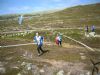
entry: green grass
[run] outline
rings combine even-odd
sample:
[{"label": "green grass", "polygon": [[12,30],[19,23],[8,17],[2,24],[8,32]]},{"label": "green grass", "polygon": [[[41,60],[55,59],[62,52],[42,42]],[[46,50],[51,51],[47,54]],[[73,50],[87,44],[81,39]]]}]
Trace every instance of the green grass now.
[{"label": "green grass", "polygon": [[[72,38],[82,42],[87,45],[94,48],[100,48],[99,46],[100,42],[99,43],[100,39],[98,38],[86,38],[84,34],[85,33],[83,29],[65,29],[61,30],[55,30],[52,32],[53,31],[37,31],[38,32],[39,32],[39,35],[43,36],[45,41],[50,42],[48,41],[55,42],[55,38],[56,36],[59,32],[64,34],[65,35],[66,35]],[[8,36],[4,38],[1,38],[7,40],[5,39],[13,40],[25,40],[31,42],[32,42],[35,35],[36,31],[35,32],[30,33],[23,36],[23,35],[16,36],[18,35],[12,36]],[[63,42],[73,44],[77,44],[73,41],[72,41],[69,39],[62,36],[63,40]],[[96,31],[96,34],[99,34],[99,29],[94,30]],[[56,33],[53,33],[54,32]]]},{"label": "green grass", "polygon": [[[0,31],[9,31],[14,30],[33,29],[34,27],[39,28],[45,27],[46,26],[50,26],[54,28],[58,28],[71,27],[71,28],[74,27],[72,28],[77,27],[84,27],[84,25],[90,25],[88,26],[94,25],[98,27],[100,26],[99,23],[100,25],[100,15],[99,11],[100,13],[99,7],[100,9],[100,3],[96,4],[93,4],[80,6],[70,7],[72,8],[67,8],[63,10],[52,13],[44,14],[40,15],[38,14],[34,15],[30,14],[31,15],[27,14],[23,16],[33,16],[33,17],[32,19],[31,19],[26,20],[25,18],[22,24],[22,26],[20,26],[19,27],[18,22],[17,20],[5,21],[1,22],[3,21],[0,21]],[[8,15],[8,17],[6,16],[4,16],[4,18],[2,18],[3,16],[0,18],[3,19],[5,19],[5,17],[10,19],[15,17],[11,15]],[[59,23],[58,20],[62,22],[64,23]],[[38,15],[37,16],[39,17],[34,17],[34,16]],[[16,18],[16,15],[15,16]]]},{"label": "green grass", "polygon": [[[25,68],[21,66],[20,65],[23,61],[26,62],[30,63],[31,62],[36,65],[40,68],[42,68],[45,64],[49,66],[51,66],[51,64],[45,62],[41,62],[33,61],[32,60],[37,58],[37,55],[36,46],[31,45],[27,46],[14,47],[10,48],[0,48],[0,59],[1,61],[5,61],[8,62],[7,67],[6,65],[7,73],[5,74],[10,75],[16,74],[20,72]],[[90,59],[86,58],[86,61],[82,61],[80,57],[80,52],[86,52],[85,49],[73,48],[75,49],[71,48],[66,48],[55,46],[44,46],[45,51],[46,50],[48,50],[50,51],[46,53],[41,56],[40,58],[45,59],[53,60],[57,60],[58,61],[63,60],[67,62],[83,62],[87,64],[89,65],[85,68],[90,70],[91,69],[89,60]],[[45,37],[46,41],[50,40],[50,41],[54,42],[56,35],[59,32],[64,33],[64,34],[69,36],[77,40],[84,42],[85,44],[89,43],[88,44],[90,47],[93,43],[95,45],[91,47],[95,47],[98,48],[100,42],[98,42],[100,39],[98,38],[85,38],[84,35],[84,30],[74,29],[65,29],[63,30],[57,30],[53,31],[53,32],[57,31],[55,32],[57,33],[53,34],[52,35],[52,31],[36,31],[41,35]],[[4,43],[5,45],[10,44],[17,44],[29,42],[26,40],[32,41],[33,39],[33,35],[34,37],[36,32],[31,32],[33,33],[27,34],[25,36],[19,35],[21,36],[16,36],[16,35],[12,37],[13,36],[4,37],[6,38],[2,39],[0,37],[0,43]],[[89,52],[91,51],[87,52],[86,57],[88,53],[88,55],[89,55],[94,59],[97,61],[98,60],[100,56],[100,52]],[[26,59],[22,57],[22,56],[25,51],[29,51],[28,52],[33,54],[33,58],[32,59],[28,58],[29,60]],[[20,66],[19,69],[12,69],[10,68],[10,64],[16,64],[16,63],[16,61],[18,65]],[[72,41],[63,37],[63,42],[68,43],[70,43],[76,45],[73,41],[71,42]],[[8,61],[9,60],[5,59],[11,57],[13,57],[13,59],[12,59]],[[14,52],[15,53],[10,53],[10,52]],[[20,63],[17,62],[18,61],[20,61]],[[39,61],[38,58],[37,60]]]}]

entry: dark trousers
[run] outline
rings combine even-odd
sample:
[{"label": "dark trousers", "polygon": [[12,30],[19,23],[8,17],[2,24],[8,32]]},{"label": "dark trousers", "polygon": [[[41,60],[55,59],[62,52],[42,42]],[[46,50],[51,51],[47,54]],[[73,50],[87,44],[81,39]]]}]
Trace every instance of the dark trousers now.
[{"label": "dark trousers", "polygon": [[62,41],[59,41],[59,45],[62,46]]},{"label": "dark trousers", "polygon": [[96,30],[92,29],[92,33],[93,32]]},{"label": "dark trousers", "polygon": [[41,45],[38,45],[37,49],[39,54],[42,52],[43,53],[44,52]]}]

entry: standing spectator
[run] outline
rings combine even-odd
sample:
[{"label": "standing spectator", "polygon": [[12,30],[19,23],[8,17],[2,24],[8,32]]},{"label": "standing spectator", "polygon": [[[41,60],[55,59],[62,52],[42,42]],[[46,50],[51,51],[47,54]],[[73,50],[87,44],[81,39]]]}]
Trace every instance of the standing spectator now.
[{"label": "standing spectator", "polygon": [[89,32],[88,24],[85,29],[87,33],[88,32]]},{"label": "standing spectator", "polygon": [[94,32],[95,30],[95,26],[93,24],[91,27],[91,31]]},{"label": "standing spectator", "polygon": [[43,42],[44,38],[43,37],[38,35],[38,34],[37,32],[35,38],[34,36],[34,41],[37,45],[38,54],[39,56],[44,53],[43,48],[42,50]]}]

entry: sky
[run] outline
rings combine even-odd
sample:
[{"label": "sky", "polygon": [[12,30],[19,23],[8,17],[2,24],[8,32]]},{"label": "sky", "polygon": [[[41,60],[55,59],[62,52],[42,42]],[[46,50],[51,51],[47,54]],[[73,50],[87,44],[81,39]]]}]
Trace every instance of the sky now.
[{"label": "sky", "polygon": [[100,0],[0,0],[0,12],[1,16],[3,14],[9,14],[24,13],[29,13],[43,11],[52,10],[57,9],[61,9],[70,7],[79,5],[92,4],[96,3],[100,3]]}]

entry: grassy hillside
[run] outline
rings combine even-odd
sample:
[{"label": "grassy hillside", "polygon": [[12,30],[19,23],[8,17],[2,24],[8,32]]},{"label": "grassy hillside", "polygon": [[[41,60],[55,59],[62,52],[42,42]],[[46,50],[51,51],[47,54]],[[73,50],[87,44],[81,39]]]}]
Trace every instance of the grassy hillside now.
[{"label": "grassy hillside", "polygon": [[60,17],[59,18],[64,20],[64,24],[70,25],[74,25],[79,26],[84,24],[89,25],[93,24],[99,26],[100,22],[100,13],[99,15],[100,12],[99,7],[100,9],[100,4],[92,4],[92,5],[78,6],[66,9],[62,11],[55,13],[56,14]]},{"label": "grassy hillside", "polygon": [[[38,27],[43,28],[47,28],[51,27],[56,28],[54,27],[58,28],[56,27],[60,28],[67,27],[84,27],[84,25],[94,25],[99,27],[100,25],[99,26],[100,22],[100,3],[96,4],[84,5],[82,5],[69,8],[67,8],[63,10],[52,13],[44,14],[35,14],[37,15],[32,14],[34,15],[30,14],[31,15],[27,14],[23,16],[26,17],[26,16],[30,18],[25,18],[21,26],[18,25],[18,19],[17,19],[18,17],[18,15],[15,15],[16,18],[17,16],[16,20],[15,18],[14,20],[14,15],[8,16],[9,17],[5,16],[1,16],[0,19],[1,20],[5,19],[4,20],[6,21],[0,21],[0,30],[3,31],[19,30],[28,29],[33,29],[35,27],[40,28]],[[10,19],[12,20],[9,20]]]}]

